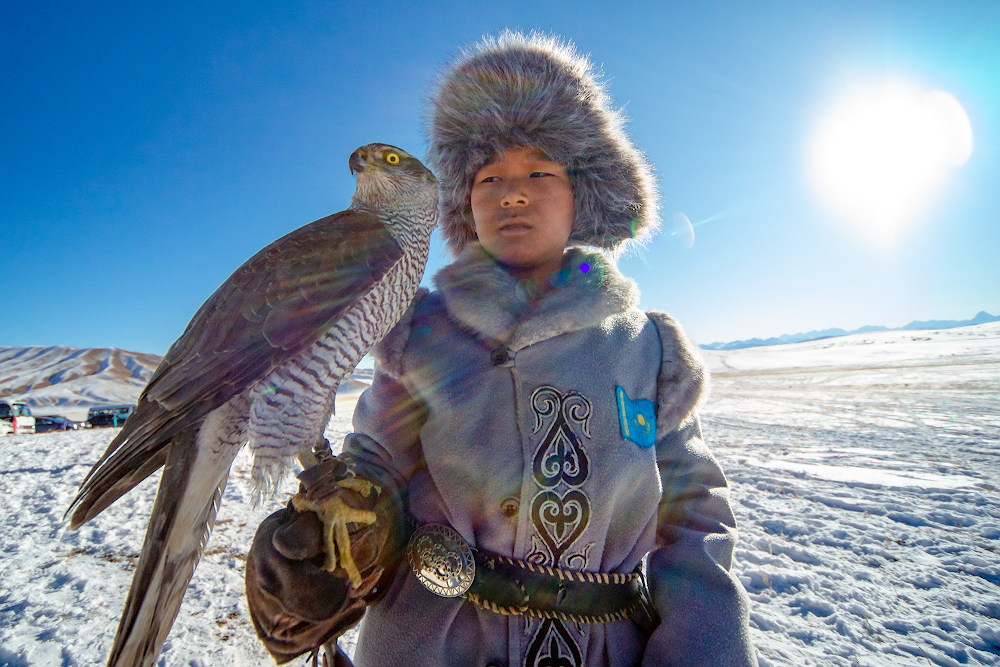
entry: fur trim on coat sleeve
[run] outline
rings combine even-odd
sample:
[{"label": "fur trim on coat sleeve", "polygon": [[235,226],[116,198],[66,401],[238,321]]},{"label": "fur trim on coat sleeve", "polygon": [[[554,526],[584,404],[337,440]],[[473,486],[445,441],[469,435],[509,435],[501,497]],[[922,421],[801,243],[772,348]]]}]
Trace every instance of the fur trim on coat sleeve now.
[{"label": "fur trim on coat sleeve", "polygon": [[420,287],[415,294],[409,306],[393,329],[371,349],[372,356],[379,365],[380,370],[397,379],[402,378],[402,356],[410,336],[412,322],[417,306],[429,293],[428,288]]},{"label": "fur trim on coat sleeve", "polygon": [[647,315],[656,327],[661,341],[662,350],[661,365],[657,383],[657,436],[661,437],[677,429],[691,419],[698,405],[708,396],[710,381],[709,371],[705,366],[697,349],[687,337],[679,323],[667,313],[658,311],[648,311]]}]

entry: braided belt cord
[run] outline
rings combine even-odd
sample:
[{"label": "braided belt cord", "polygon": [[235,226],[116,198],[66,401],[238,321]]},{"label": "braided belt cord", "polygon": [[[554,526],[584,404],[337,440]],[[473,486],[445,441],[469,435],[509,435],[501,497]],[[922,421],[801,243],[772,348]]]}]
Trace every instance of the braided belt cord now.
[{"label": "braided belt cord", "polygon": [[625,584],[642,580],[642,575],[636,572],[624,574],[618,573],[610,573],[590,572],[566,570],[524,561],[518,561],[501,555],[494,558],[503,559],[512,565],[524,567],[530,571],[540,572],[566,580],[588,583]]},{"label": "braided belt cord", "polygon": [[521,615],[527,617],[553,619],[569,622],[595,624],[612,622],[628,618],[638,609],[642,602],[638,601],[622,609],[621,611],[600,616],[591,616],[544,610],[537,610],[526,607],[521,608],[511,607],[502,607],[483,599],[477,595],[467,593],[464,597],[480,607],[502,615]]},{"label": "braided belt cord", "polygon": [[498,562],[505,565],[549,576],[570,583],[625,585],[639,583],[639,593],[634,600],[619,610],[601,615],[590,615],[564,612],[553,610],[531,608],[530,593],[518,582],[524,601],[518,605],[500,605],[471,591],[462,596],[478,606],[501,615],[521,615],[534,618],[556,619],[561,621],[593,624],[613,622],[630,617],[644,602],[645,587],[643,575],[639,572],[625,573],[609,573],[574,571],[518,560],[495,554],[490,554],[483,559],[492,569],[492,562]]}]

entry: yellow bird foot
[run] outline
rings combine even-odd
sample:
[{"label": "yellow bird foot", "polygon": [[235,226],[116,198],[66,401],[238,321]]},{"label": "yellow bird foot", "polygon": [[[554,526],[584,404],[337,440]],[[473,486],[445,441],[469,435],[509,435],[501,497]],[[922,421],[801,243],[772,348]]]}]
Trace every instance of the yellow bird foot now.
[{"label": "yellow bird foot", "polygon": [[[315,511],[320,518],[323,526],[324,548],[326,555],[324,569],[333,572],[339,565],[346,571],[353,588],[359,588],[362,583],[362,578],[351,554],[351,545],[348,524],[353,523],[363,526],[373,525],[377,519],[375,512],[353,508],[345,503],[337,493],[317,502],[312,500],[305,493],[299,493],[292,498],[293,505],[298,512]],[[373,489],[377,493],[381,493],[381,488],[367,480],[355,477],[349,477],[337,482],[338,486],[347,490],[356,492],[365,497],[369,497]]]}]

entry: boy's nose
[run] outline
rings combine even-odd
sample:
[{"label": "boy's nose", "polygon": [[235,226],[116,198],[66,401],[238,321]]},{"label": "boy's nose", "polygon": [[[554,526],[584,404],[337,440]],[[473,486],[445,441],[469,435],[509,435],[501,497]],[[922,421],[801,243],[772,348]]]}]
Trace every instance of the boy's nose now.
[{"label": "boy's nose", "polygon": [[501,207],[506,208],[522,206],[527,206],[529,202],[526,194],[519,189],[512,189],[507,191],[501,201]]}]

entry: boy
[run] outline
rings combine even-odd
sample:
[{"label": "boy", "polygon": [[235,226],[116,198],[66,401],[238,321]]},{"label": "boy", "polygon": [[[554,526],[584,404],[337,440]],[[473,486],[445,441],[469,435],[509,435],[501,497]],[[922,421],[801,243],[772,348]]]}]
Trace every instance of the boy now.
[{"label": "boy", "polygon": [[[357,665],[753,665],[757,662],[749,641],[746,594],[729,571],[736,532],[724,475],[704,445],[695,411],[708,376],[678,324],[665,314],[637,310],[638,290],[602,252],[579,249],[586,245],[613,253],[657,228],[656,197],[650,166],[630,142],[587,60],[553,38],[506,33],[463,54],[440,81],[431,110],[429,161],[439,179],[443,232],[457,260],[435,275],[436,292],[418,294],[409,313],[373,353],[378,363],[372,387],[360,398],[341,460],[351,475],[374,482],[381,496],[403,498],[415,532],[400,570],[363,568],[348,597],[385,597],[366,609],[355,659]],[[296,655],[329,639],[320,614],[297,612],[309,590],[300,566],[273,551],[285,538],[261,527],[266,539],[255,539],[248,567],[248,598],[259,632],[278,657]],[[363,603],[340,611],[350,623],[362,615]],[[279,522],[293,524],[298,516],[286,509]],[[265,588],[273,600],[258,602]]]}]

